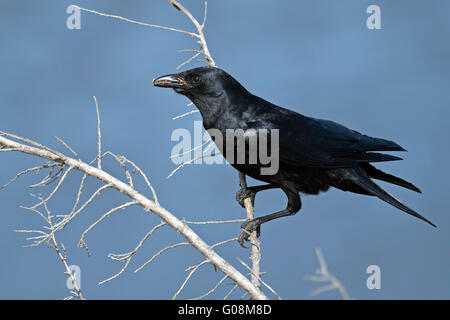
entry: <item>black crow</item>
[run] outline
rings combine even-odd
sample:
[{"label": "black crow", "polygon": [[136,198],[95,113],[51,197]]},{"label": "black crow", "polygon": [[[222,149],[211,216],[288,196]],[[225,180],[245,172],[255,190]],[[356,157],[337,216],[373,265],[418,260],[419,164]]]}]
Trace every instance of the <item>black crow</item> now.
[{"label": "black crow", "polygon": [[[296,214],[301,208],[300,192],[306,194],[317,194],[322,191],[327,191],[330,186],[346,191],[377,197],[393,206],[434,226],[434,224],[390,195],[374,182],[371,178],[388,182],[420,193],[421,191],[411,183],[375,168],[371,163],[383,161],[401,160],[401,158],[373,151],[407,151],[395,142],[383,139],[370,137],[331,121],[312,118],[278,106],[250,93],[236,80],[223,70],[213,67],[201,67],[174,74],[163,76],[152,81],[155,86],[172,88],[178,93],[186,96],[196,105],[202,116],[204,128],[209,131],[214,128],[226,136],[226,129],[243,130],[255,129],[258,136],[261,128],[270,133],[272,129],[278,129],[279,140],[278,145],[278,156],[279,163],[277,172],[269,175],[261,173],[262,163],[231,163],[237,170],[251,177],[269,184],[250,187],[237,193],[237,198],[242,202],[243,198],[249,195],[253,196],[259,191],[274,188],[281,188],[288,197],[287,209],[245,222],[242,226],[243,231],[239,239],[241,246],[248,238],[249,232],[257,231],[262,223],[281,217]],[[217,145],[220,151],[225,155],[225,146]]]}]

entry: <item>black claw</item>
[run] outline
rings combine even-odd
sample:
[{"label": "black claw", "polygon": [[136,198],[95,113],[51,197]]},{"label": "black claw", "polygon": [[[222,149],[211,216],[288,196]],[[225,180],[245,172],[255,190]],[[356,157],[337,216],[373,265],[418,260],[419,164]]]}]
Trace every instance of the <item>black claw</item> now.
[{"label": "black claw", "polygon": [[245,248],[249,248],[245,245],[244,246],[244,242],[248,240],[248,235],[246,233],[242,232],[240,236],[237,240],[241,247]]},{"label": "black claw", "polygon": [[243,230],[238,239],[238,243],[244,248],[249,248],[243,244],[245,241],[249,241],[250,234],[255,231],[257,232],[257,237],[261,236],[260,235],[260,227],[261,223],[256,219],[252,219],[254,220],[249,220],[245,222],[241,225],[241,229]]}]

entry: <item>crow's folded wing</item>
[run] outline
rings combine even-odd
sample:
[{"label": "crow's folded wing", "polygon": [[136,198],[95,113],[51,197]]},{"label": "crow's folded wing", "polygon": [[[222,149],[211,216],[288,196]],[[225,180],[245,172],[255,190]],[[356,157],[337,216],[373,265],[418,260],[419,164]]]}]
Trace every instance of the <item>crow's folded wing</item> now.
[{"label": "crow's folded wing", "polygon": [[401,146],[391,141],[367,136],[332,121],[307,117],[286,109],[279,108],[276,112],[265,113],[263,117],[255,121],[248,121],[248,128],[261,129],[279,129],[279,156],[280,162],[295,166],[321,167],[328,168],[351,167],[360,162],[372,162],[401,160],[401,158],[389,155],[369,151],[406,151]]}]

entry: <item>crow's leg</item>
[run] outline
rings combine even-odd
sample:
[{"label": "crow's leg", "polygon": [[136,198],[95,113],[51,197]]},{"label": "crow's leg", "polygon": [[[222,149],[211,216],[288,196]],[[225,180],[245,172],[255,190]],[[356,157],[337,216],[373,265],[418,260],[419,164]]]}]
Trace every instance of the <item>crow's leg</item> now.
[{"label": "crow's leg", "polygon": [[241,226],[242,232],[238,240],[239,244],[244,248],[244,241],[248,241],[250,234],[254,231],[258,231],[258,237],[260,232],[260,225],[266,222],[279,218],[287,216],[294,215],[301,209],[301,200],[298,192],[294,189],[285,187],[280,187],[286,194],[288,198],[288,203],[285,210],[280,211],[244,222]]},{"label": "crow's leg", "polygon": [[253,186],[250,187],[242,188],[236,192],[236,201],[243,207],[245,207],[244,202],[245,198],[251,197],[253,204],[256,193],[265,190],[276,188],[280,188],[280,186],[275,184],[269,184],[265,185]]}]

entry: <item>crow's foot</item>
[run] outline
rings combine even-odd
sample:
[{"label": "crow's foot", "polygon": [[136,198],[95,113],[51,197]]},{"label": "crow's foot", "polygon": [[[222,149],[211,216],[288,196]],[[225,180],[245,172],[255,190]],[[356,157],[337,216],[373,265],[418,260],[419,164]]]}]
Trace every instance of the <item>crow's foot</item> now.
[{"label": "crow's foot", "polygon": [[249,220],[245,222],[240,226],[243,231],[240,236],[239,235],[238,241],[241,246],[245,248],[249,248],[248,247],[244,245],[244,241],[249,241],[250,234],[255,231],[257,232],[257,237],[261,236],[260,235],[260,228],[261,222],[257,219],[252,219],[254,220]]},{"label": "crow's foot", "polygon": [[254,202],[255,196],[256,194],[252,189],[248,188],[242,188],[236,192],[236,200],[242,207],[246,207],[244,203],[246,198],[251,198],[253,204]]}]

